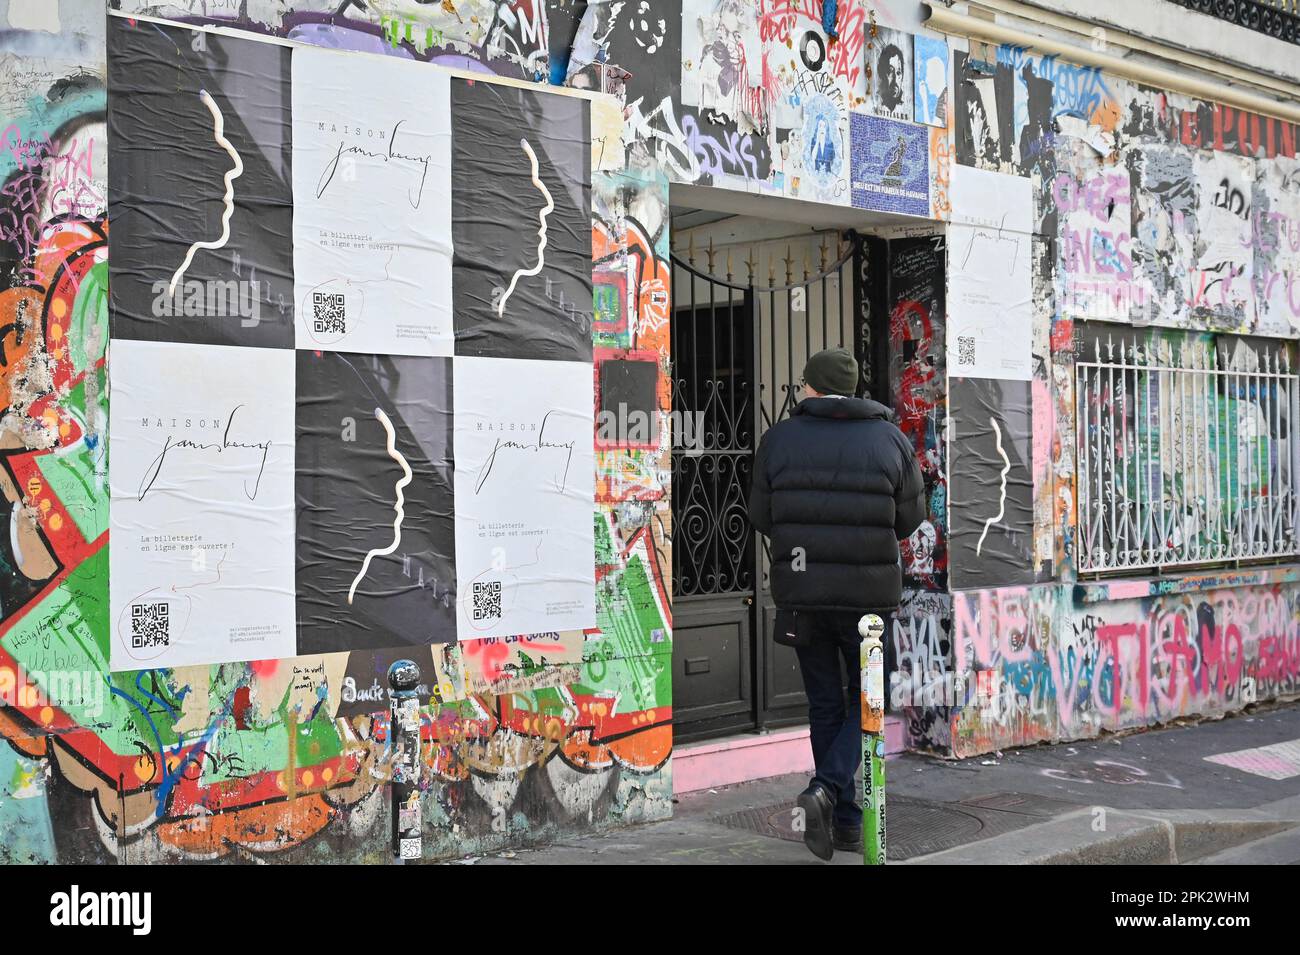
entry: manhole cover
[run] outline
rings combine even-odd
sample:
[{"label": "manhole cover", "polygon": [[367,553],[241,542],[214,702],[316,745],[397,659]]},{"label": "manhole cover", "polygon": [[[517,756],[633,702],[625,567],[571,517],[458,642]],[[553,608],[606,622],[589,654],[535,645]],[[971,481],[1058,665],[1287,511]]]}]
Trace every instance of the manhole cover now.
[{"label": "manhole cover", "polygon": [[[951,848],[1035,824],[1043,818],[1075,807],[1057,800],[1016,794],[995,794],[971,800],[968,804],[948,804],[901,796],[888,797],[886,802],[888,830],[887,857],[892,860],[902,860]],[[802,841],[802,833],[794,830],[794,803],[779,804],[747,809],[713,817],[712,821],[727,827],[794,842]]]},{"label": "manhole cover", "polygon": [[886,798],[887,841],[887,857],[891,859],[906,859],[915,856],[939,851],[992,835],[979,815],[947,805],[900,797]]},{"label": "manhole cover", "polygon": [[994,793],[970,798],[962,801],[963,806],[1044,817],[1054,816],[1080,808],[1080,804],[1047,796],[1023,793]]}]

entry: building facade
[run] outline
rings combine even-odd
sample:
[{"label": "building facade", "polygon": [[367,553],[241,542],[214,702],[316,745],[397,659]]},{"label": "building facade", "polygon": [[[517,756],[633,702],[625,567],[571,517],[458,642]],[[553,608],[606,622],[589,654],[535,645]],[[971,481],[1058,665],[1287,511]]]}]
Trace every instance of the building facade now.
[{"label": "building facade", "polygon": [[[1294,476],[1300,298],[1300,91],[1295,10],[1268,4],[1178,4],[796,0],[511,0],[189,3],[0,0],[0,96],[4,104],[0,210],[3,479],[11,514],[0,604],[0,853],[4,862],[379,861],[388,853],[387,664],[414,655],[426,675],[420,731],[425,858],[434,859],[670,816],[675,772],[726,750],[719,737],[796,739],[803,706],[792,658],[771,644],[763,548],[742,519],[749,466],[761,432],[798,400],[803,359],[823,345],[852,344],[864,364],[863,390],[892,405],[928,480],[930,517],[904,547],[905,600],[889,631],[890,706],[900,746],[957,757],[1231,712],[1300,692],[1300,589]],[[132,573],[131,535],[164,536],[169,525],[129,523],[151,484],[118,488],[137,447],[118,422],[161,416],[172,379],[217,402],[255,379],[259,422],[286,431],[219,446],[296,446],[284,505],[297,519],[288,547],[290,626],[277,653],[122,654],[119,584]],[[353,621],[339,594],[369,584],[331,559],[358,546],[332,513],[393,521],[392,482],[409,464],[447,494],[483,435],[463,422],[527,417],[531,395],[559,395],[578,381],[582,398],[557,406],[593,427],[579,516],[557,510],[549,529],[592,550],[591,569],[548,629],[521,615],[518,630],[480,638],[455,616],[471,581],[461,498],[406,496],[413,559],[375,543],[375,569],[432,602],[373,621]],[[379,220],[423,236],[438,215],[456,248],[424,250],[449,272],[394,268],[414,290],[365,314],[391,317],[381,344],[342,346],[341,304],[392,265],[359,221],[321,241],[294,243],[333,177],[297,182],[312,134],[388,130],[386,146],[337,153],[338,185],[360,190],[351,159],[431,174],[430,206],[374,207]],[[359,478],[335,488],[323,438],[337,417],[376,440]],[[176,619],[224,565],[185,546],[192,577],[131,632],[156,641],[160,614]],[[449,350],[411,354],[405,321],[446,319]],[[234,298],[188,300],[176,249],[195,273],[232,282]],[[162,260],[175,316],[131,305]],[[277,340],[298,300],[320,305],[305,338]],[[395,143],[400,121],[437,127],[426,152]],[[491,277],[524,239],[538,271]],[[339,270],[301,256],[307,246],[344,256]],[[781,761],[746,749],[750,773]],[[516,361],[477,381],[475,362]],[[428,460],[401,463],[409,434]]]}]

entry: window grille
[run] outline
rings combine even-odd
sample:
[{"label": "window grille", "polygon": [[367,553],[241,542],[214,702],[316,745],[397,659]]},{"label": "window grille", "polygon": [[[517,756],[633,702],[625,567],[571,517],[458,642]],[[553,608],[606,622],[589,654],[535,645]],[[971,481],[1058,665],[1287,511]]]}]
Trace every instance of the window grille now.
[{"label": "window grille", "polygon": [[1117,573],[1193,565],[1278,560],[1297,555],[1295,480],[1296,448],[1291,429],[1297,413],[1297,380],[1288,343],[1191,334],[1177,340],[1167,335],[1148,339],[1092,333],[1076,363],[1076,434],[1078,497],[1077,567],[1080,573]]}]

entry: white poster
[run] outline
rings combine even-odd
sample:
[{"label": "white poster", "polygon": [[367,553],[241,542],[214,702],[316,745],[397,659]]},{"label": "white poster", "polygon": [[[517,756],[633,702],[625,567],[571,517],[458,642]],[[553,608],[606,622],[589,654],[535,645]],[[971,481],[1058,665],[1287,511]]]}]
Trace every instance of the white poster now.
[{"label": "white poster", "polygon": [[954,376],[1020,380],[1032,378],[1032,342],[1031,235],[979,226],[955,225],[948,228],[949,258],[947,351],[949,374]]},{"label": "white poster", "polygon": [[986,170],[960,164],[953,164],[950,191],[953,223],[997,228],[1004,230],[1028,233],[1033,231],[1033,184],[1029,178]]},{"label": "white poster", "polygon": [[752,123],[764,117],[754,115],[753,95],[760,89],[763,76],[764,53],[760,30],[758,5],[737,0],[683,0],[681,7],[682,27],[681,45],[682,57],[681,100],[683,104],[716,111],[734,119]]},{"label": "white poster", "polygon": [[460,640],[588,628],[595,625],[593,506],[594,502],[593,370],[589,363],[468,357],[454,359],[453,379],[458,636]]},{"label": "white poster", "polygon": [[110,660],[112,671],[287,657],[295,654],[295,552],[294,545],[295,353],[291,350],[113,340],[110,357]]},{"label": "white poster", "polygon": [[1057,304],[1061,314],[1075,319],[1129,321],[1133,295],[1131,179],[1127,166],[1090,166],[1078,172],[1059,165],[1053,187],[1059,226]]},{"label": "white poster", "polygon": [[914,105],[914,45],[912,36],[902,31],[879,26],[872,37],[869,29],[867,36],[870,46],[867,52],[867,62],[870,68],[866,111],[874,115],[909,122],[913,121]]},{"label": "white poster", "polygon": [[1032,378],[1032,188],[1029,179],[957,165],[953,170],[952,198],[953,216],[948,232],[948,309],[947,356],[951,376],[1017,380]]},{"label": "white poster", "polygon": [[297,348],[423,356],[452,354],[451,108],[449,76],[421,65],[387,58],[349,56],[331,50],[295,49],[292,61],[294,248]]}]

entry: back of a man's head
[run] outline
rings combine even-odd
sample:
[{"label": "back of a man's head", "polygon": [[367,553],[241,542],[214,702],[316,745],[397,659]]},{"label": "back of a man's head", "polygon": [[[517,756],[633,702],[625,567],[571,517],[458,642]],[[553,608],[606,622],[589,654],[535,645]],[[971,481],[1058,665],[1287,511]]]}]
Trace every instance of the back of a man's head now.
[{"label": "back of a man's head", "polygon": [[850,351],[842,347],[822,350],[809,358],[804,371],[804,380],[809,389],[817,395],[828,396],[851,397],[856,393],[860,373],[859,364]]}]

